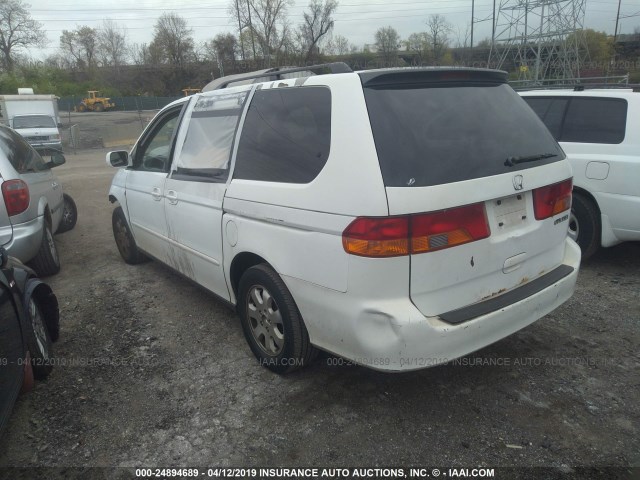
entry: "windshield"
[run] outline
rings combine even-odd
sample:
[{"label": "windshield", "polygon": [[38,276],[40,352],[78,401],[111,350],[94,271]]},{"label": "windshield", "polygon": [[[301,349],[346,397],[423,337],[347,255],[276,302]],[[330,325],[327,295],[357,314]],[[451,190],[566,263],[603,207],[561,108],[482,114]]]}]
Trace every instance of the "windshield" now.
[{"label": "windshield", "polygon": [[451,85],[428,85],[365,87],[366,100],[383,178],[386,186],[430,186],[501,174],[534,167],[562,160],[565,156],[557,143],[533,111],[507,84],[489,85],[458,83]]},{"label": "windshield", "polygon": [[44,115],[31,115],[29,116],[20,116],[14,117],[13,122],[13,128],[17,129],[20,128],[56,128],[56,125],[52,117]]}]

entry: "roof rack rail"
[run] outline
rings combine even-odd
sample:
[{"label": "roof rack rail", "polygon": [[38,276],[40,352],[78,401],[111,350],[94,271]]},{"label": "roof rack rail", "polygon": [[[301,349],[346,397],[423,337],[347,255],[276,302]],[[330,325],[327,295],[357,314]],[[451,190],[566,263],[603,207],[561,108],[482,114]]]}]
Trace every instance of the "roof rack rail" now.
[{"label": "roof rack rail", "polygon": [[320,70],[329,70],[329,74],[348,73],[354,72],[345,62],[334,62],[324,64],[312,65],[301,67],[278,69],[274,68],[273,71],[268,71],[250,75],[233,78],[222,82],[216,86],[216,89],[226,88],[230,84],[247,80],[269,77],[271,81],[281,79],[282,75],[290,73]]},{"label": "roof rack rail", "polygon": [[587,83],[583,84],[553,85],[534,86],[522,87],[512,87],[517,91],[551,90],[561,90],[584,91],[590,89],[630,89],[636,92],[640,92],[640,84],[622,84],[600,83]]}]

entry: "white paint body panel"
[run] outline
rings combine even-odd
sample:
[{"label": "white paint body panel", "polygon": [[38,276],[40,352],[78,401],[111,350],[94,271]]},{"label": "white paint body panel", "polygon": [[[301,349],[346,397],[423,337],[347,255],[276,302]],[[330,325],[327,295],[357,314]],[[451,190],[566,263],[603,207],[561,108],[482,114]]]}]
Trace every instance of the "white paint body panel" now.
[{"label": "white paint body panel", "polygon": [[562,264],[572,266],[575,270],[562,280],[523,300],[458,325],[450,325],[435,317],[426,316],[409,300],[407,279],[408,259],[400,257],[382,260],[375,266],[358,257],[349,258],[349,291],[345,294],[322,288],[308,282],[289,277],[283,278],[297,302],[314,345],[368,367],[388,371],[402,371],[419,369],[447,362],[480,349],[520,330],[554,310],[572,296],[577,278],[580,260],[580,249],[571,239],[565,239]]}]

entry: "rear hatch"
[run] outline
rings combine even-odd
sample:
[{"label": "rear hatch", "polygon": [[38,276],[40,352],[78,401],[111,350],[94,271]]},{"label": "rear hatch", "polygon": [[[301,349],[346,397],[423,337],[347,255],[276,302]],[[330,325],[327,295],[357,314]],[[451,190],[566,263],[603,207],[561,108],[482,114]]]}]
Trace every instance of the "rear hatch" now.
[{"label": "rear hatch", "polygon": [[391,216],[407,217],[411,260],[410,295],[413,302],[425,316],[436,316],[499,296],[550,272],[562,263],[571,197],[571,170],[562,150],[535,114],[506,83],[506,73],[486,70],[431,70],[363,72],[361,76]]}]

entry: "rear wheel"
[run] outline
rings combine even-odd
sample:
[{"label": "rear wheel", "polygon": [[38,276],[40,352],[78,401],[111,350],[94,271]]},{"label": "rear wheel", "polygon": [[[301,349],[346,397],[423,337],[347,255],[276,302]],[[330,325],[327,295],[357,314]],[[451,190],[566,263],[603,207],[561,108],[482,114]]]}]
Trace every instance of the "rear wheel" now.
[{"label": "rear wheel", "polygon": [[34,377],[37,379],[44,379],[49,375],[53,368],[52,355],[52,341],[41,309],[36,300],[32,297],[27,304],[27,313],[29,325],[28,332],[28,341]]},{"label": "rear wheel", "polygon": [[253,353],[262,365],[277,373],[286,373],[309,364],[317,354],[317,350],[310,344],[308,334],[302,318],[291,294],[282,280],[274,270],[264,263],[250,268],[244,273],[240,281],[238,296],[238,309],[245,337]]},{"label": "rear wheel", "polygon": [[39,276],[47,276],[57,274],[60,270],[60,262],[54,238],[49,225],[45,221],[41,245],[37,255],[31,260],[30,264]]},{"label": "rear wheel", "polygon": [[77,220],[77,208],[73,198],[66,194],[63,194],[63,198],[64,202],[62,218],[60,224],[56,233],[63,233],[73,229],[75,227]]},{"label": "rear wheel", "polygon": [[112,217],[112,225],[115,242],[120,253],[125,262],[129,264],[138,264],[148,260],[148,259],[138,248],[121,207],[117,207],[113,212]]},{"label": "rear wheel", "polygon": [[569,223],[569,236],[578,243],[582,252],[582,258],[585,260],[592,256],[598,249],[600,245],[601,233],[601,224],[599,211],[593,202],[585,196],[578,193],[574,193]]}]

